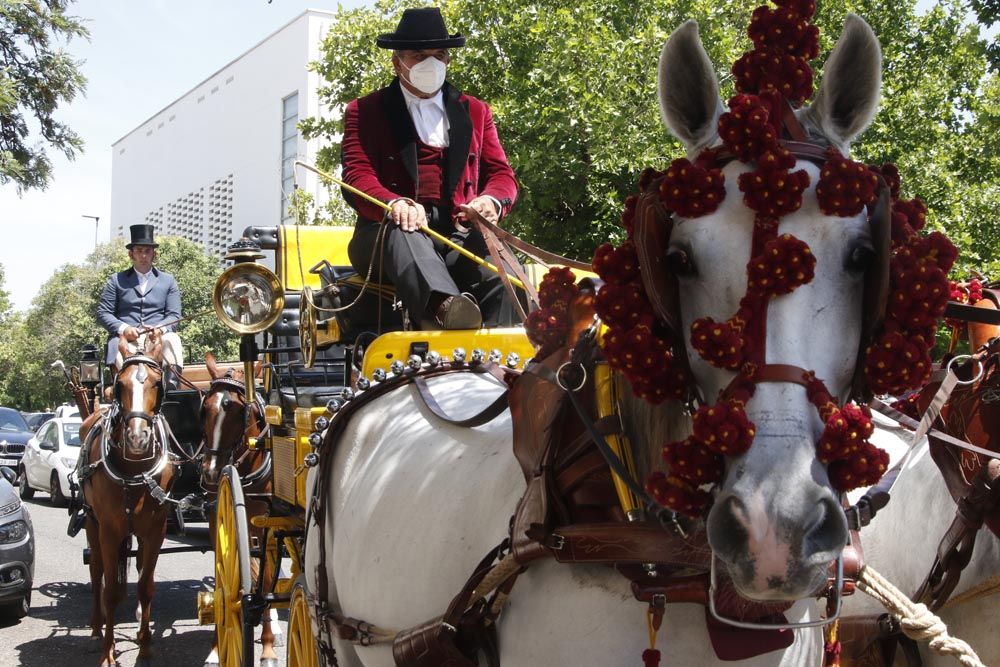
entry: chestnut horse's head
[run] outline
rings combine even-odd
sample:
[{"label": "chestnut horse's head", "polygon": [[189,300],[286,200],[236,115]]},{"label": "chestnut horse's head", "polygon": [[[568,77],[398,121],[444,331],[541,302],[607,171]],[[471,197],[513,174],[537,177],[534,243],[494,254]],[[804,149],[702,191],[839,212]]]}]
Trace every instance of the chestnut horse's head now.
[{"label": "chestnut horse's head", "polygon": [[258,436],[261,431],[259,420],[261,416],[256,406],[251,406],[248,413],[246,398],[245,379],[243,370],[232,370],[223,372],[218,369],[214,355],[209,352],[206,356],[206,365],[212,381],[202,400],[201,418],[203,435],[203,455],[201,479],[203,488],[210,489],[217,487],[222,468],[236,461],[238,451],[245,447],[246,438]]},{"label": "chestnut horse's head", "polygon": [[113,395],[118,407],[118,415],[121,431],[120,441],[123,445],[125,458],[133,460],[147,459],[152,456],[155,442],[154,420],[159,412],[165,389],[163,385],[163,374],[161,368],[162,345],[157,333],[153,331],[146,335],[142,350],[138,353],[131,352],[128,343],[122,338],[119,347],[123,361],[114,381]]},{"label": "chestnut horse's head", "polygon": [[[687,215],[675,209],[665,259],[677,281],[679,324],[694,385],[707,404],[737,406],[744,412],[731,420],[738,430],[743,423],[752,444],[719,458],[721,480],[706,522],[709,542],[739,591],[749,599],[788,600],[811,596],[825,584],[829,569],[848,541],[848,529],[838,492],[816,448],[827,421],[808,375],[820,379],[835,408],[849,397],[862,342],[866,276],[881,251],[868,217],[875,202],[843,216],[825,213],[816,193],[830,146],[845,156],[851,140],[869,125],[878,104],[881,81],[881,51],[872,30],[862,19],[850,14],[841,37],[826,64],[821,88],[813,104],[796,110],[783,99],[770,107],[771,115],[787,113],[798,130],[798,151],[776,134],[789,151],[783,171],[768,172],[759,167],[765,156],[735,156],[719,135],[727,120],[749,136],[755,122],[732,116],[719,124],[724,112],[715,73],[692,20],[677,29],[665,44],[659,64],[659,91],[662,115],[668,129],[685,145],[692,163],[720,170],[719,192],[708,213]],[[702,415],[702,437],[717,445],[727,437],[725,407]],[[815,259],[808,278],[796,279],[789,290],[764,290],[760,285]],[[788,197],[785,180],[800,182],[801,204],[774,214],[763,199]],[[703,335],[734,338],[716,349]],[[789,263],[768,264],[771,253]],[[721,426],[714,431],[708,422],[721,416]]]}]

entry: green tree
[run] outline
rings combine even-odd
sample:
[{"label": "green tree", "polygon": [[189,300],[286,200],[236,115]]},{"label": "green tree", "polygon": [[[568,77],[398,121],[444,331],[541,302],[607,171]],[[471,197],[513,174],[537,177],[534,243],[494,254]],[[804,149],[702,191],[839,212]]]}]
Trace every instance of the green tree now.
[{"label": "green tree", "polygon": [[5,288],[5,273],[3,265],[0,265],[0,323],[4,322],[10,314],[12,307],[9,294]]},{"label": "green tree", "polygon": [[[689,17],[699,21],[702,39],[717,69],[725,98],[734,92],[729,67],[750,44],[745,32],[751,12],[763,0],[654,0],[642,4],[626,0],[584,0],[563,4],[530,0],[442,0],[441,6],[450,29],[468,35],[468,47],[454,51],[448,79],[492,105],[499,133],[523,188],[507,227],[544,247],[587,260],[600,242],[623,235],[618,223],[623,199],[635,189],[638,173],[646,166],[663,168],[682,151],[661,125],[656,97],[656,64],[660,49],[671,31]],[[821,3],[816,21],[822,32],[822,54],[814,64],[821,80],[821,66],[840,33],[847,10],[868,19],[883,45],[885,59],[882,109],[872,128],[854,149],[855,156],[873,163],[897,162],[904,177],[904,196],[923,196],[930,207],[930,225],[947,231],[963,253],[956,274],[974,268],[1000,276],[1000,229],[992,220],[1000,205],[996,74],[987,69],[987,40],[980,37],[979,26],[958,0],[942,0],[927,14],[917,15],[914,0],[851,0]],[[351,99],[390,82],[392,74],[388,52],[375,47],[375,36],[393,29],[403,8],[423,4],[405,0],[380,0],[371,7],[340,10],[322,45],[323,58],[312,66],[328,82],[319,93],[329,109],[339,109]],[[338,167],[341,119],[338,114],[304,120],[303,133],[330,141],[319,157],[324,169]]]},{"label": "green tree", "polygon": [[[68,127],[53,117],[60,104],[68,103],[85,90],[86,80],[79,70],[80,65],[56,41],[89,36],[88,31],[79,20],[65,14],[72,0],[0,0],[0,185],[14,181],[19,192],[32,188],[45,188],[50,180],[52,167],[46,146],[59,151],[71,160],[83,147],[83,140]],[[29,136],[38,133],[43,143],[32,141]]]},{"label": "green tree", "polygon": [[[68,367],[79,364],[81,347],[89,342],[97,344],[103,356],[107,334],[96,322],[97,302],[109,276],[130,266],[123,240],[118,239],[95,250],[83,264],[67,264],[61,267],[42,286],[27,313],[11,317],[7,329],[9,333],[0,344],[0,403],[30,409],[59,404],[69,399],[64,378],[51,370],[51,362],[62,359]],[[221,269],[214,256],[206,255],[199,245],[179,237],[160,238],[156,267],[174,275],[182,294],[182,312],[185,317],[211,311],[212,289]],[[181,322],[179,329],[188,361],[194,363],[201,361],[207,351],[213,351],[221,359],[235,358],[237,342],[229,330],[212,314]]]}]

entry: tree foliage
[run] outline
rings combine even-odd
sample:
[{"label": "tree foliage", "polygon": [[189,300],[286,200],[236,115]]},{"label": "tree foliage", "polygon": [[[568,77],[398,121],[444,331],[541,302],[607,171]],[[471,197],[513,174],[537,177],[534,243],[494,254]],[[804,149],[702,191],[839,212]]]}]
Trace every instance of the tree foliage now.
[{"label": "tree foliage", "polygon": [[12,303],[11,305],[10,296],[4,286],[5,280],[5,271],[3,265],[0,265],[0,325],[2,325],[10,314]]},{"label": "tree foliage", "polygon": [[[83,264],[66,264],[44,283],[26,314],[14,314],[8,321],[7,330],[9,334],[0,345],[0,404],[15,406],[21,409],[34,409],[59,404],[69,399],[63,377],[50,370],[51,362],[62,359],[68,367],[79,364],[81,347],[88,343],[95,343],[103,354],[108,335],[96,320],[97,302],[109,276],[130,266],[123,239],[118,239],[110,244],[99,246]],[[182,294],[182,313],[185,317],[212,310],[212,289],[221,269],[215,257],[205,254],[199,245],[179,237],[161,237],[156,267],[175,276]],[[200,362],[207,351],[214,351],[219,358],[234,358],[237,353],[235,339],[214,315],[181,322],[179,329],[188,362]]]},{"label": "tree foliage", "polygon": [[[83,147],[83,140],[64,124],[53,117],[60,104],[71,102],[85,88],[86,80],[79,70],[80,64],[55,43],[59,40],[68,40],[74,37],[88,37],[89,33],[82,23],[65,13],[73,0],[0,0],[0,185],[14,181],[19,191],[32,188],[45,188],[50,179],[52,166],[45,145],[61,152],[71,160]],[[30,137],[37,133],[45,143],[33,142]]]},{"label": "tree foliage", "polygon": [[[698,20],[702,39],[720,77],[724,98],[734,92],[729,66],[750,45],[745,33],[751,11],[764,0],[653,0],[641,3],[624,0],[586,0],[556,4],[532,0],[444,0],[440,3],[450,29],[468,36],[466,48],[453,50],[449,79],[464,90],[491,103],[501,138],[523,189],[508,224],[513,231],[549,249],[587,260],[598,243],[622,235],[618,222],[624,198],[635,189],[638,174],[645,166],[664,167],[682,151],[661,125],[656,94],[656,65],[660,50],[670,32],[690,17]],[[1000,277],[1000,230],[992,220],[1000,204],[997,185],[1000,168],[997,78],[988,67],[989,42],[980,36],[979,25],[958,0],[941,0],[927,14],[916,14],[914,0],[849,0],[835,3],[820,0],[816,21],[822,32],[822,54],[814,64],[821,80],[822,64],[837,40],[848,10],[863,16],[872,26],[884,49],[884,85],[881,110],[872,127],[854,148],[855,157],[872,163],[897,162],[904,177],[903,196],[924,196],[930,208],[930,225],[948,232],[962,251],[957,274],[975,268]],[[312,66],[327,82],[319,93],[329,109],[338,109],[351,99],[387,84],[392,78],[389,52],[375,47],[375,36],[393,30],[403,8],[420,4],[404,0],[380,0],[372,7],[341,9],[322,46],[323,58]],[[330,142],[319,158],[328,170],[338,166],[341,120],[337,114],[302,122],[306,136],[322,136]],[[982,16],[987,16],[995,0],[978,0]]]}]

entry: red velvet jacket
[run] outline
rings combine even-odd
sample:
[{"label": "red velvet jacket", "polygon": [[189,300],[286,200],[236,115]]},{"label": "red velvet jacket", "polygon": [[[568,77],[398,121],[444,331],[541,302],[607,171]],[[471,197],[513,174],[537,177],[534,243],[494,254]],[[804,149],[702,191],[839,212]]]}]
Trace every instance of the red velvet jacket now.
[{"label": "red velvet jacket", "polygon": [[[342,144],[343,179],[346,183],[384,202],[401,197],[415,197],[417,165],[416,132],[397,79],[388,86],[348,104],[345,113],[345,129]],[[449,140],[444,178],[454,208],[481,195],[490,195],[502,203],[501,217],[509,211],[517,196],[517,182],[499,140],[489,106],[480,100],[464,94],[446,83],[443,89],[446,112],[449,120]],[[384,210],[345,191],[344,197],[362,218],[382,220]]]}]

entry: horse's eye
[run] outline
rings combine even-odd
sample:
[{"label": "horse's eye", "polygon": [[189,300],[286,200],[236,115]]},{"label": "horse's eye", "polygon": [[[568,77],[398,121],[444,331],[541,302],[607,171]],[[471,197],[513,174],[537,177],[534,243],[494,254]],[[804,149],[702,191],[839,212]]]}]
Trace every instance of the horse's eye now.
[{"label": "horse's eye", "polygon": [[231,400],[228,396],[224,396],[221,402],[221,406],[223,410],[228,410],[228,409],[231,404]]},{"label": "horse's eye", "polygon": [[680,249],[675,249],[668,252],[666,256],[666,262],[672,273],[678,276],[693,276],[696,272],[696,268],[688,252]]},{"label": "horse's eye", "polygon": [[845,268],[849,271],[861,273],[866,271],[872,264],[875,259],[875,252],[873,248],[867,245],[858,245],[851,248],[845,262]]}]

